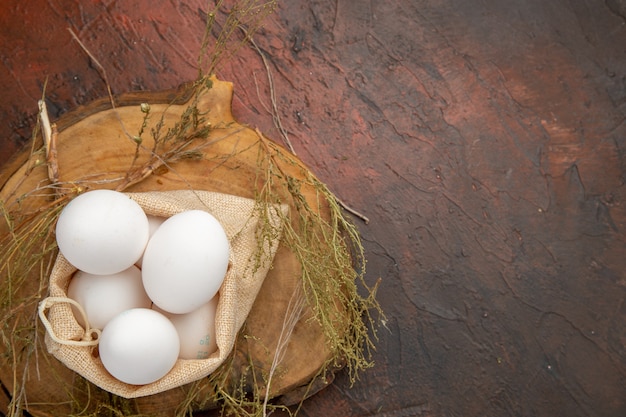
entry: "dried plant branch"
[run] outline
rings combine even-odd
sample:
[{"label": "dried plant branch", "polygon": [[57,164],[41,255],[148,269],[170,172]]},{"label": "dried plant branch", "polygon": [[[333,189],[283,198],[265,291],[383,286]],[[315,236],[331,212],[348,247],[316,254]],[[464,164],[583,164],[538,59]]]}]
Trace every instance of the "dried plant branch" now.
[{"label": "dried plant branch", "polygon": [[100,73],[105,83],[110,101],[113,108],[115,108],[115,103],[106,70],[105,69],[98,60],[89,50],[71,28],[67,28],[72,37],[89,57],[93,62],[96,66]]},{"label": "dried plant branch", "polygon": [[[275,125],[281,135],[286,146],[293,155],[297,155],[287,133],[287,132],[282,123],[278,109],[273,78],[270,66],[266,56],[254,40],[248,33],[245,28],[241,28],[241,29],[250,41],[250,43],[260,56],[266,71],[270,95],[271,105],[271,110],[267,110],[272,116]],[[336,199],[341,207],[348,212],[361,220],[366,224],[369,224],[370,219],[360,212],[346,204],[342,199]],[[257,95],[258,93],[258,84],[257,86]]]},{"label": "dried plant branch", "polygon": [[57,153],[57,143],[58,131],[55,123],[51,125],[45,101],[43,99],[39,101],[39,115],[45,147],[48,171],[48,177],[52,185],[59,183],[59,171]]},{"label": "dried plant branch", "polygon": [[89,50],[71,28],[67,28],[69,32],[73,38],[94,63],[99,71],[105,83],[111,106],[126,136],[132,140],[134,139],[132,135],[128,132],[119,115],[115,112],[116,106],[114,98],[107,74],[106,70],[98,60]]},{"label": "dried plant branch", "polygon": [[287,132],[282,123],[278,109],[272,73],[270,67],[268,60],[263,52],[254,40],[249,34],[245,28],[241,27],[241,29],[248,39],[250,43],[260,56],[266,71],[269,87],[271,106],[271,114],[275,125],[279,131],[285,144],[292,154],[297,155],[292,145]]},{"label": "dried plant branch", "polygon": [[272,381],[277,368],[281,363],[285,356],[288,344],[296,325],[301,317],[306,304],[306,300],[302,293],[302,287],[296,286],[288,304],[275,352],[266,381],[266,392],[263,404],[263,417],[267,417],[268,413],[268,403],[270,398]]},{"label": "dried plant branch", "polygon": [[[261,1],[257,0],[241,0],[235,3],[229,11],[217,38],[213,44],[213,48],[209,48],[212,29],[217,23],[217,15],[224,5],[224,0],[218,0],[212,10],[207,13],[207,24],[198,60],[199,74],[199,79],[204,79],[214,74],[221,62],[235,55],[246,42],[261,26],[264,20],[276,7],[276,0]],[[248,36],[243,41],[233,42],[233,33],[240,27],[247,27]],[[205,60],[209,61],[205,65]]]},{"label": "dried plant branch", "polygon": [[369,224],[370,219],[360,212],[354,209],[349,206],[343,201],[336,197],[337,201],[338,204],[345,210],[360,219],[366,224]]}]

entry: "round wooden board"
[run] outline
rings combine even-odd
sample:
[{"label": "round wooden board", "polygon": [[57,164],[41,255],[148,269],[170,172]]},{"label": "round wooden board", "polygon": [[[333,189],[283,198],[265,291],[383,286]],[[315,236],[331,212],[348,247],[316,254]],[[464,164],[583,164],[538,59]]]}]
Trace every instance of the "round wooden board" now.
[{"label": "round wooden board", "polygon": [[[139,131],[143,118],[139,103],[149,103],[151,107],[147,133],[162,116],[166,126],[174,126],[188,106],[184,98],[173,93],[146,93],[129,94],[117,98],[118,106],[112,111],[106,101],[95,102],[65,115],[57,123],[59,130],[57,149],[60,182],[70,187],[116,189],[131,166],[136,146],[126,133]],[[142,181],[127,188],[131,192],[193,189],[219,192],[254,198],[258,176],[257,169],[260,141],[259,132],[235,122],[231,113],[232,84],[213,79],[213,87],[201,96],[198,108],[206,113],[212,129],[207,141],[193,144],[202,152],[202,157],[182,160],[160,168]],[[245,325],[246,338],[242,338],[236,346],[234,369],[245,369],[251,362],[260,376],[269,370],[291,296],[300,280],[300,264],[288,249],[281,245]],[[321,329],[307,311],[296,326],[287,351],[271,387],[271,397],[282,396],[288,404],[303,399],[298,387],[309,385],[330,356]],[[35,363],[42,378],[29,378],[26,387],[31,414],[50,412],[52,404],[67,404],[68,394],[57,388],[56,379],[60,375],[62,379],[80,385],[72,395],[79,398],[85,390],[85,383],[53,358],[46,358]],[[46,183],[48,175],[40,153],[18,155],[16,162],[7,165],[2,174],[0,197],[9,203]],[[183,388],[135,400],[140,413],[168,416],[184,401],[187,391]],[[135,164],[140,165],[150,157],[151,135],[145,135],[142,149]],[[31,197],[22,200],[24,210],[44,204],[50,195]],[[13,382],[11,369],[2,369],[2,383],[11,391]],[[304,195],[317,208],[319,198],[313,189],[303,189]],[[303,166],[286,164],[283,169],[298,176]],[[24,175],[38,159],[40,164],[28,175]],[[62,412],[64,406],[60,405],[54,413]],[[323,386],[318,384],[309,395]],[[27,292],[34,288],[22,288]]]}]

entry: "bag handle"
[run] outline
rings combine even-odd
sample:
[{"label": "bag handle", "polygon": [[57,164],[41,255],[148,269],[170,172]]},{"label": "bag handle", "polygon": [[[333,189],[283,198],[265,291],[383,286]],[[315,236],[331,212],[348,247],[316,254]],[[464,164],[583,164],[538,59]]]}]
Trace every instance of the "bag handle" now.
[{"label": "bag handle", "polygon": [[[91,328],[88,321],[86,312],[83,308],[76,300],[66,297],[48,297],[39,302],[38,313],[40,318],[47,332],[51,339],[60,344],[72,346],[94,346],[98,344],[101,334],[101,330],[95,328]],[[73,340],[61,339],[56,335],[52,326],[45,313],[47,309],[58,303],[68,303],[74,305],[80,313],[86,326],[85,332],[81,340]]]}]

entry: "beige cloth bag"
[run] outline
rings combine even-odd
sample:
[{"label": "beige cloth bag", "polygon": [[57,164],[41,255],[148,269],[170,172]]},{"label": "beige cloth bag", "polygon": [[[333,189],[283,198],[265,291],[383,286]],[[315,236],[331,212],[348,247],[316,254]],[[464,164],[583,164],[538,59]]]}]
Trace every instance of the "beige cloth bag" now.
[{"label": "beige cloth bag", "polygon": [[[160,192],[128,193],[144,210],[147,214],[164,217],[169,217],[180,212],[194,209],[205,210],[217,218],[225,229],[231,246],[230,265],[220,291],[216,315],[216,342],[219,349],[207,359],[195,360],[178,360],[172,370],[157,382],[144,385],[130,385],[117,380],[107,372],[97,354],[96,343],[77,322],[68,303],[66,291],[75,268],[59,253],[52,271],[49,284],[49,297],[40,303],[40,316],[47,330],[45,341],[48,351],[68,367],[104,390],[126,398],[134,398],[159,393],[200,379],[209,375],[225,360],[232,350],[237,334],[247,317],[270,266],[278,246],[279,237],[259,248],[257,233],[261,221],[256,202],[247,198],[212,192],[183,190]],[[278,237],[282,232],[282,219],[288,214],[288,205],[273,206],[265,213],[269,218],[269,223]],[[261,255],[260,265],[255,263]]]}]

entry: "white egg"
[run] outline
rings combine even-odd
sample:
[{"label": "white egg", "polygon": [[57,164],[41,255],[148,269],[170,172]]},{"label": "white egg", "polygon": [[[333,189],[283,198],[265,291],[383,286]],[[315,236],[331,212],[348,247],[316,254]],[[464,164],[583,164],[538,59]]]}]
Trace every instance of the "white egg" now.
[{"label": "white egg", "polygon": [[213,299],[190,313],[182,314],[174,314],[165,312],[156,306],[152,306],[155,310],[163,313],[174,325],[178,333],[180,341],[180,349],[179,358],[184,359],[205,359],[218,349],[215,338],[215,318],[219,296],[217,294]]},{"label": "white egg", "polygon": [[[143,287],[141,275],[141,271],[134,265],[124,271],[110,275],[96,275],[81,271],[77,271],[70,281],[68,288],[68,297],[77,301],[85,311],[91,328],[103,329],[109,320],[123,311],[133,308],[151,308],[151,302]],[[85,326],[82,316],[74,306],[72,306],[76,319],[81,325]]]},{"label": "white egg", "polygon": [[113,274],[127,269],[141,257],[149,237],[149,225],[146,215],[138,204],[123,193],[110,190],[95,190],[81,194],[68,203],[60,215],[56,227],[56,237],[59,249],[66,259],[79,270],[100,275]]},{"label": "white egg", "polygon": [[168,312],[178,314],[188,313],[200,307],[216,295],[224,279],[228,267],[229,257],[229,244],[226,234],[218,220],[208,213],[198,210],[190,210],[175,215],[166,220],[157,230],[149,241],[143,257],[142,276],[145,289],[152,301],[160,308]]},{"label": "white egg", "polygon": [[150,309],[139,308],[125,311],[114,317],[105,327],[102,331],[99,344],[99,355],[104,366],[111,375],[122,382],[135,385],[149,384],[158,380],[167,374],[175,364],[178,357],[180,346],[177,332],[174,326],[165,316],[158,312]]},{"label": "white egg", "polygon": [[[166,219],[167,218],[150,215],[147,215],[148,220],[149,224],[149,236],[151,237],[158,228]],[[138,261],[134,264],[140,268],[142,267],[143,259],[143,252],[142,255]]]}]

